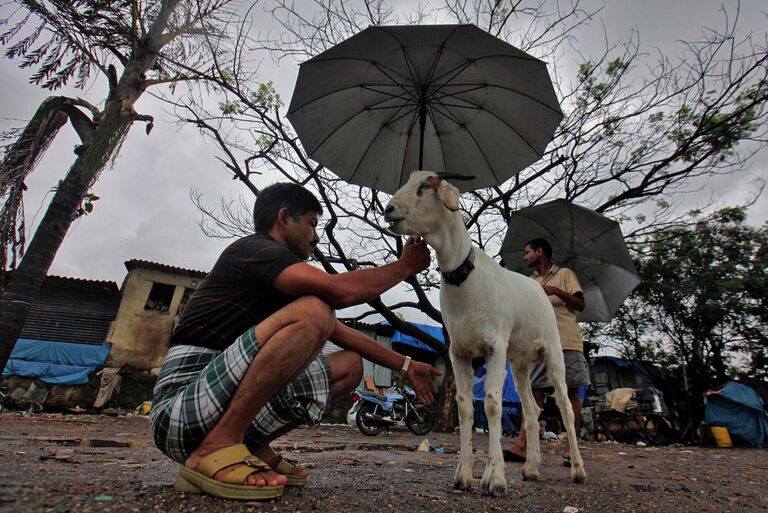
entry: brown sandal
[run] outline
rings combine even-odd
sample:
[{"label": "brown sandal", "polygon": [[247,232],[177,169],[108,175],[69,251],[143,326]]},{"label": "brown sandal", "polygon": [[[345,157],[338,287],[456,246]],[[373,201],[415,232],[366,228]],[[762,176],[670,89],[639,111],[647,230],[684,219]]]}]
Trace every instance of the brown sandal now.
[{"label": "brown sandal", "polygon": [[266,446],[254,451],[253,454],[266,462],[269,467],[276,472],[287,477],[287,481],[286,486],[290,486],[301,487],[305,485],[308,476],[293,475],[293,471],[296,467],[295,463],[284,458],[273,450],[268,444]]},{"label": "brown sandal", "polygon": [[[283,485],[275,486],[257,486],[245,484],[246,480],[251,474],[260,473],[271,470],[267,464],[249,452],[245,445],[237,444],[217,451],[207,456],[193,469],[181,465],[175,486],[176,490],[191,493],[205,493],[209,495],[225,499],[250,500],[264,500],[273,499],[281,496],[283,491]],[[223,481],[217,481],[213,477],[218,471],[239,463],[243,465],[229,472]]]}]

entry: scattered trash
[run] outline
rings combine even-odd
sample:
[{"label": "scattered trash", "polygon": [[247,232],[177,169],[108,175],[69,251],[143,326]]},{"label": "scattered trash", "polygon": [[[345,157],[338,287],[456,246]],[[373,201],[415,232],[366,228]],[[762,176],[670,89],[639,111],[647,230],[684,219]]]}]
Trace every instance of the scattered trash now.
[{"label": "scattered trash", "polygon": [[55,452],[51,454],[45,455],[41,455],[39,459],[42,460],[52,460],[60,462],[79,464],[80,462],[75,459],[74,451],[68,451],[66,452]]},{"label": "scattered trash", "polygon": [[557,435],[553,432],[551,431],[547,431],[543,433],[543,439],[548,441],[555,440],[557,439]]},{"label": "scattered trash", "polygon": [[143,403],[139,405],[136,409],[136,414],[139,415],[147,415],[150,413],[152,406],[152,401],[144,401]]},{"label": "scattered trash", "polygon": [[431,446],[429,448],[429,452],[439,453],[443,453],[445,452],[444,448],[440,447],[438,448]]},{"label": "scattered trash", "polygon": [[639,441],[635,444],[639,447],[646,447],[647,445],[647,444],[641,441]]},{"label": "scattered trash", "polygon": [[410,472],[408,473],[415,472],[415,470],[406,468],[407,469],[403,469],[404,472]]},{"label": "scattered trash", "polygon": [[105,502],[114,500],[114,497],[109,495],[98,495],[94,497],[94,501]]},{"label": "scattered trash", "polygon": [[575,507],[571,506],[567,506],[563,508],[563,513],[579,513],[579,509]]},{"label": "scattered trash", "polygon": [[425,438],[419,445],[416,450],[416,452],[430,452],[431,444],[430,446],[429,440]]},{"label": "scattered trash", "polygon": [[343,458],[337,461],[340,462],[338,463],[349,465],[356,465],[358,462],[358,460],[351,458]]}]

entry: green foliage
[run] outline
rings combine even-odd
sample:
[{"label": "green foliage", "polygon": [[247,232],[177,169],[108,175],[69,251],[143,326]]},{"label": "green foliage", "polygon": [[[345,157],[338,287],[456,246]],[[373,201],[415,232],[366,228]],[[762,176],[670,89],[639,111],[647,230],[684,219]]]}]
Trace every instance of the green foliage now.
[{"label": "green foliage", "polygon": [[88,215],[93,211],[94,207],[94,202],[101,198],[96,195],[89,192],[84,197],[80,207],[77,212],[78,217],[84,215]]},{"label": "green foliage", "polygon": [[239,101],[234,101],[226,100],[219,103],[219,107],[223,115],[228,116],[232,116],[236,114],[242,114],[247,111],[247,108],[243,107]]},{"label": "green foliage", "polygon": [[709,107],[716,102],[717,94],[713,91],[708,91],[697,106],[699,110],[687,104],[679,108],[676,114],[676,126],[669,132],[669,138],[682,148],[681,157],[684,162],[692,162],[708,154],[714,154],[717,160],[724,161],[734,153],[734,147],[742,140],[747,139],[760,127],[756,121],[761,113],[758,106],[766,101],[766,84],[764,80],[737,95],[734,105],[729,109],[713,110]]},{"label": "green foliage", "polygon": [[[12,60],[20,60],[20,68],[36,68],[30,78],[30,82],[50,90],[55,90],[65,85],[74,78],[76,87],[81,88],[86,85],[94,65],[98,62],[98,51],[130,46],[131,30],[131,0],[106,1],[78,0],[50,0],[46,2],[20,1],[26,12],[25,16],[17,20],[13,18],[17,11],[7,18],[2,19],[2,25],[10,25],[9,29],[0,35],[0,44],[6,46],[5,57]],[[24,31],[25,25],[30,30]]]},{"label": "green foliage", "polygon": [[275,89],[272,81],[265,83],[260,83],[257,91],[250,92],[250,98],[252,103],[262,109],[273,110],[282,107],[283,103],[279,94]]},{"label": "green foliage", "polygon": [[652,358],[657,361],[677,358],[689,363],[688,374],[699,376],[707,387],[739,375],[768,377],[768,330],[766,304],[768,280],[768,225],[758,228],[745,224],[747,213],[743,206],[723,209],[689,227],[662,232],[647,241],[642,256],[636,263],[643,282],[636,290],[611,324],[602,333],[619,342],[619,348],[626,356]]}]

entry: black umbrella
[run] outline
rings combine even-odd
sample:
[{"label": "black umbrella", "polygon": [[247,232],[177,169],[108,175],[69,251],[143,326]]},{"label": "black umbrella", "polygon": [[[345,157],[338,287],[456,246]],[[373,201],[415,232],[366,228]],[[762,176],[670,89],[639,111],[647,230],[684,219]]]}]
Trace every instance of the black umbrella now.
[{"label": "black umbrella", "polygon": [[461,185],[464,191],[501,184],[540,158],[563,117],[545,63],[472,25],[431,25],[427,26],[372,26],[302,64],[287,115],[309,155],[347,181],[392,193],[407,181],[411,170],[424,169],[476,177]]},{"label": "black umbrella", "polygon": [[507,233],[502,244],[501,255],[507,268],[528,276],[532,272],[522,259],[525,244],[533,239],[544,238],[552,245],[553,251],[552,259],[555,264],[572,269],[578,278],[584,291],[586,307],[583,312],[577,312],[577,321],[609,321],[630,293],[640,282],[639,278],[626,246],[618,223],[590,209],[576,205],[566,200],[559,199],[554,201],[522,209],[511,215]]}]

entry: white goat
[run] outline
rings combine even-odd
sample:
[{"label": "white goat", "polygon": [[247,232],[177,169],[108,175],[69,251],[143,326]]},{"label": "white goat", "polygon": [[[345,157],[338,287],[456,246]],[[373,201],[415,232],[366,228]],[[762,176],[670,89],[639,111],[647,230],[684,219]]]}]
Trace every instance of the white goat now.
[{"label": "white goat", "polygon": [[460,459],[454,476],[454,488],[466,490],[471,488],[473,464],[472,435],[473,407],[471,358],[484,356],[487,362],[485,408],[489,429],[489,459],[481,480],[481,492],[486,495],[499,496],[506,492],[507,487],[501,443],[501,397],[506,361],[510,362],[515,383],[521,399],[527,439],[527,459],[523,467],[523,478],[530,481],[538,479],[540,462],[538,408],[532,394],[529,377],[529,364],[543,358],[547,365],[549,381],[554,385],[557,405],[564,416],[570,450],[572,480],[584,483],[586,474],[578,448],[571,406],[567,396],[563,355],[553,309],[542,287],[531,278],[503,269],[484,252],[473,246],[460,212],[458,190],[435,173],[427,171],[413,171],[409,180],[392,198],[385,211],[385,219],[393,233],[422,237],[436,252],[443,279],[440,291],[440,305],[451,343],[449,352],[456,380],[461,442]]}]

